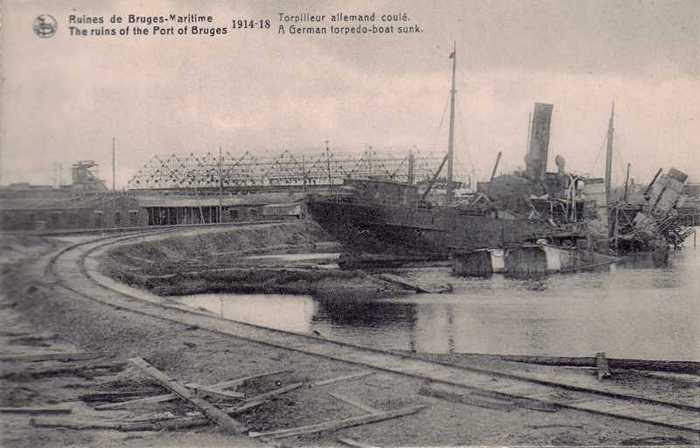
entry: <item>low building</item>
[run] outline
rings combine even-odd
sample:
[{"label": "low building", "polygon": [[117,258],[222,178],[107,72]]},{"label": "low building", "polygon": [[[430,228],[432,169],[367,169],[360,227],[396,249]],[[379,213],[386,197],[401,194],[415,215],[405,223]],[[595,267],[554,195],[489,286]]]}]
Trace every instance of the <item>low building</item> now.
[{"label": "low building", "polygon": [[301,202],[305,196],[301,193],[267,193],[224,195],[220,197],[217,195],[199,196],[181,193],[159,193],[137,196],[139,206],[145,210],[148,225],[206,224],[288,218],[301,218],[302,210]]},{"label": "low building", "polygon": [[42,198],[0,198],[0,229],[6,231],[69,230],[132,227],[143,226],[147,224],[147,216],[145,210],[139,206],[138,202],[132,195],[124,194],[102,194],[86,196],[70,197],[49,194]]}]

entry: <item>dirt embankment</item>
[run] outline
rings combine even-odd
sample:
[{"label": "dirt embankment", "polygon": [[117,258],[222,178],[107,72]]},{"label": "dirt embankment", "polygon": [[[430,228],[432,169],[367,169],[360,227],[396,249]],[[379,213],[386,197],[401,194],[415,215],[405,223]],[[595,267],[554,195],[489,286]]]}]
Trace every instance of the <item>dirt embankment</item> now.
[{"label": "dirt embankment", "polygon": [[189,231],[166,236],[156,241],[144,241],[120,246],[107,252],[100,260],[102,273],[118,281],[162,295],[181,295],[210,292],[311,294],[319,298],[332,297],[336,299],[366,299],[401,293],[403,289],[358,270],[331,269],[305,262],[246,259],[248,255],[311,253],[339,251],[341,247],[315,223],[308,221],[295,222],[255,226]]},{"label": "dirt embankment", "polygon": [[0,276],[7,271],[9,267],[14,266],[27,260],[32,259],[41,255],[60,245],[60,241],[32,235],[10,234],[0,234]]}]

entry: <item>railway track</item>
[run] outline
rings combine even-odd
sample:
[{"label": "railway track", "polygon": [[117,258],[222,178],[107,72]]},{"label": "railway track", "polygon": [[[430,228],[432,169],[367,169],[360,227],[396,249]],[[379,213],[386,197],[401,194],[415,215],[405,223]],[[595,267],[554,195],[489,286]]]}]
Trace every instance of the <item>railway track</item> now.
[{"label": "railway track", "polygon": [[221,319],[150,294],[117,283],[99,274],[97,257],[111,246],[133,240],[156,238],[179,229],[165,229],[154,232],[105,237],[72,245],[59,251],[45,261],[43,272],[55,280],[55,284],[87,299],[112,307],[171,322],[197,326],[226,337],[232,337],[270,346],[352,364],[375,370],[406,376],[499,398],[527,401],[545,406],[553,406],[686,431],[700,434],[700,407],[693,404],[670,402],[533,378],[497,371],[422,360],[407,354],[402,354],[319,338],[314,336],[273,329],[242,322]]}]

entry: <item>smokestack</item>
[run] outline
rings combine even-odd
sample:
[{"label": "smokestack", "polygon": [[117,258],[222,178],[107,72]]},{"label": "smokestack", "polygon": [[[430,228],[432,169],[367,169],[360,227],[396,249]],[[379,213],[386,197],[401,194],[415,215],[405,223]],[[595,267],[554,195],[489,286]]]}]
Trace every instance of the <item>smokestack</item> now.
[{"label": "smokestack", "polygon": [[408,184],[413,185],[415,182],[415,157],[413,151],[409,151],[408,160]]},{"label": "smokestack", "polygon": [[536,180],[544,178],[547,166],[549,138],[550,138],[550,128],[553,105],[540,103],[535,103],[534,113],[533,113],[530,137],[526,159],[526,172],[528,177],[533,180]]}]

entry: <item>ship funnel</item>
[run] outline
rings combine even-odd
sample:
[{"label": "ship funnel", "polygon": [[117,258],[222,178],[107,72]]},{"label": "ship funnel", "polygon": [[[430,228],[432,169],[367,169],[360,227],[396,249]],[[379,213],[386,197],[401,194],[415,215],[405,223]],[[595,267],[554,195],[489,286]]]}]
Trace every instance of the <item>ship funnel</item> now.
[{"label": "ship funnel", "polygon": [[558,173],[561,175],[565,174],[565,168],[566,164],[565,159],[561,155],[557,155],[555,158],[555,165],[556,163]]},{"label": "ship funnel", "polygon": [[544,178],[547,166],[549,140],[550,136],[550,128],[553,105],[540,103],[535,103],[534,111],[531,125],[530,136],[526,158],[526,169],[527,177],[533,180],[536,180]]}]

